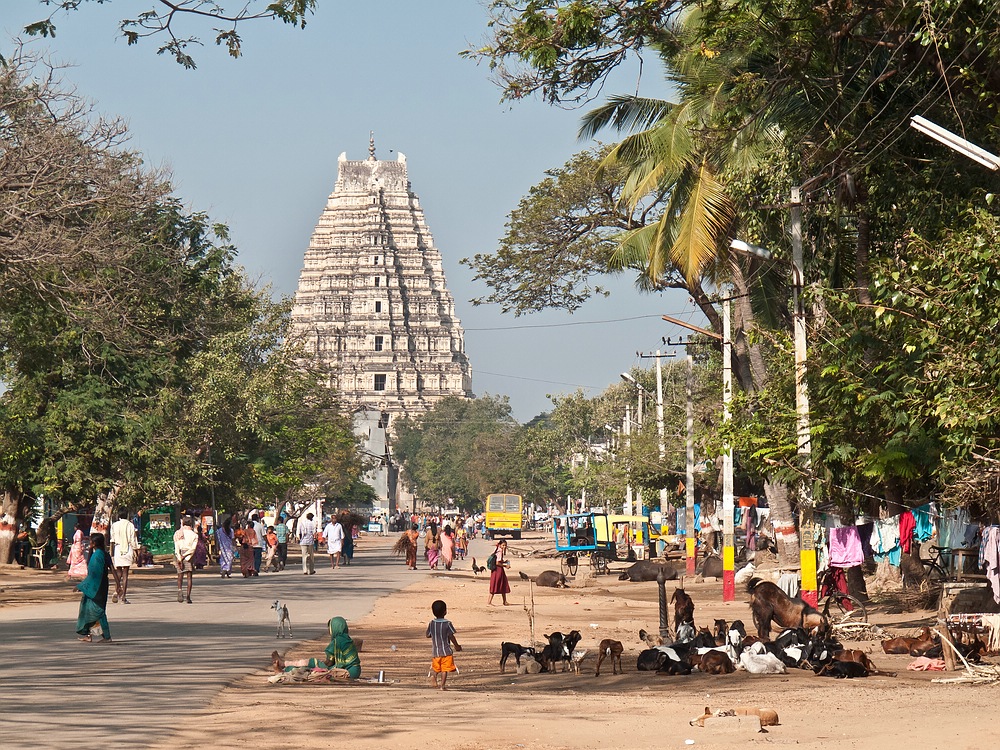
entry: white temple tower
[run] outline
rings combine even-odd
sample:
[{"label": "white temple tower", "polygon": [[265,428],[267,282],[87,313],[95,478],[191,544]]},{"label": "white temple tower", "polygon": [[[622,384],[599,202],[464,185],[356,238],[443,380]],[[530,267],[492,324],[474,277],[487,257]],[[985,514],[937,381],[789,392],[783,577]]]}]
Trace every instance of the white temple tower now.
[{"label": "white temple tower", "polygon": [[386,412],[393,416],[417,416],[446,396],[472,397],[470,364],[464,350],[464,336],[444,275],[440,254],[435,246],[417,197],[410,189],[405,156],[400,153],[395,161],[377,161],[372,138],[367,161],[352,161],[340,154],[337,183],[319,219],[306,252],[292,312],[293,330],[305,341],[306,349],[330,368],[333,384],[346,407],[355,410]]}]

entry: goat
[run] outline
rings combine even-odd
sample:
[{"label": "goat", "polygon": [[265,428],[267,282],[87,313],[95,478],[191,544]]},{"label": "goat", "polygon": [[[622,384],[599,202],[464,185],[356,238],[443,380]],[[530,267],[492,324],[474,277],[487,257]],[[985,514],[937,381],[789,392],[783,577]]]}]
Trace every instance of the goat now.
[{"label": "goat", "polygon": [[558,631],[551,634],[545,634],[544,637],[548,640],[548,644],[542,651],[540,660],[543,667],[543,671],[554,672],[556,662],[561,662],[564,657],[565,648],[564,641],[564,635]]},{"label": "goat", "polygon": [[599,654],[597,662],[595,676],[599,676],[601,665],[605,658],[610,657],[612,662],[613,674],[617,674],[619,670],[623,671],[621,664],[621,657],[624,649],[623,644],[619,641],[611,639],[603,639],[599,645]]},{"label": "goat", "polygon": [[734,672],[735,668],[731,659],[725,652],[713,650],[700,655],[700,662],[697,667],[704,673],[709,674],[729,674]]},{"label": "goat", "polygon": [[715,629],[714,634],[716,645],[721,646],[726,644],[728,639],[728,627],[726,621],[723,619],[717,619],[713,621]]},{"label": "goat", "polygon": [[834,653],[832,657],[834,661],[845,662],[853,662],[859,664],[865,668],[869,674],[894,677],[898,674],[894,672],[883,672],[876,667],[865,652],[860,650],[841,650]]},{"label": "goat", "polygon": [[640,629],[638,633],[639,639],[646,643],[649,648],[654,648],[663,644],[663,639],[659,635],[655,636],[642,629]]},{"label": "goat", "polygon": [[576,649],[571,652],[570,657],[570,663],[575,674],[579,676],[581,665],[588,652],[587,650]]},{"label": "goat", "polygon": [[750,604],[759,637],[763,640],[769,640],[770,636],[772,621],[785,628],[804,628],[814,633],[825,634],[830,630],[827,618],[816,609],[801,599],[788,597],[776,584],[751,577],[747,584],[747,590],[751,593]]},{"label": "goat", "polygon": [[675,632],[677,632],[681,624],[687,623],[694,627],[694,619],[693,615],[695,606],[693,601],[683,588],[676,588],[672,595],[670,601],[674,606],[674,624]]},{"label": "goat", "polygon": [[[270,607],[276,611],[277,621],[277,627],[276,638],[292,638],[291,625],[290,618],[287,606],[276,599]],[[287,635],[283,634],[287,631]]]},{"label": "goat", "polygon": [[500,674],[505,674],[505,666],[507,661],[510,656],[514,656],[517,666],[520,667],[522,656],[535,657],[535,651],[533,647],[525,647],[513,642],[501,642]]},{"label": "goat", "polygon": [[[889,654],[911,654],[911,649],[918,645],[925,650],[930,649],[929,645],[924,648],[925,644],[934,645],[933,637],[929,628],[924,626],[917,637],[899,637],[882,641],[881,643],[884,653]],[[922,653],[911,655],[923,655]]]},{"label": "goat", "polygon": [[840,661],[834,660],[815,668],[814,671],[817,676],[831,677],[840,679],[847,678],[867,677],[870,673],[863,665],[852,661]]}]

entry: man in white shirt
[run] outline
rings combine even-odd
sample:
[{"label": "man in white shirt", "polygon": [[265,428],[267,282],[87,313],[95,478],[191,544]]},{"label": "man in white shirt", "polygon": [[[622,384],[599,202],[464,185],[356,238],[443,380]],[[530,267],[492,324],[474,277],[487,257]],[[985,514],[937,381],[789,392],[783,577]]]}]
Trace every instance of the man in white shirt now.
[{"label": "man in white shirt", "polygon": [[[135,563],[135,555],[139,548],[135,527],[129,519],[129,510],[122,508],[119,513],[119,519],[111,525],[109,532],[112,549],[113,564],[120,574],[121,584],[120,601],[125,604],[130,604],[127,598],[127,590],[130,567]],[[119,601],[119,594],[117,591],[111,599],[115,603]]]},{"label": "man in white shirt", "polygon": [[317,526],[314,520],[314,513],[308,512],[305,519],[300,519],[297,528],[297,532],[302,558],[302,562],[303,574],[315,574],[314,560],[315,546],[315,539],[317,531]]},{"label": "man in white shirt", "polygon": [[198,541],[198,536],[193,527],[193,518],[185,517],[180,528],[173,536],[175,555],[175,562],[178,572],[177,580],[178,588],[178,603],[185,602],[183,587],[184,576],[187,575],[187,582],[186,603],[192,604],[191,595],[193,584],[193,557]]},{"label": "man in white shirt", "polygon": [[342,524],[335,519],[331,517],[323,532],[328,548],[328,553],[331,559],[331,569],[335,569],[339,567],[341,556],[343,550],[344,534],[344,530]]}]

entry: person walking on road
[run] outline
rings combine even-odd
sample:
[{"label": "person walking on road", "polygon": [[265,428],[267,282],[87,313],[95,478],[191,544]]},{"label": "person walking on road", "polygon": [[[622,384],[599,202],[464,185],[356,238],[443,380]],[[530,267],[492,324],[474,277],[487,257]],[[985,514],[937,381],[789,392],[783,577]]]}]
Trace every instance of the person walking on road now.
[{"label": "person walking on road", "polygon": [[67,562],[69,566],[68,577],[71,580],[82,580],[87,577],[88,571],[87,560],[84,553],[82,524],[79,520],[75,526],[72,543],[68,557]]},{"label": "person walking on road", "polygon": [[232,565],[234,561],[234,550],[235,538],[234,533],[231,527],[232,521],[231,516],[225,519],[222,524],[216,535],[216,541],[219,552],[219,559],[222,578],[230,578]]},{"label": "person walking on road", "polygon": [[304,520],[300,520],[298,524],[297,532],[302,558],[302,564],[303,574],[315,574],[314,558],[317,529],[317,525],[313,519],[315,514],[308,512]]},{"label": "person walking on road", "polygon": [[323,535],[326,541],[331,564],[331,569],[339,568],[344,544],[344,529],[341,523],[331,518],[323,531]]},{"label": "person walking on road", "polygon": [[282,512],[275,527],[275,533],[277,538],[278,550],[278,571],[283,570],[287,563],[288,528],[286,522],[286,516]]},{"label": "person walking on road", "polygon": [[112,641],[106,611],[109,585],[108,576],[109,569],[113,574],[116,582],[116,592],[120,591],[121,581],[117,570],[112,564],[106,552],[106,544],[104,534],[95,533],[90,536],[90,556],[87,577],[75,586],[82,594],[76,630],[79,641],[92,642],[92,629],[99,625],[102,644]]},{"label": "person walking on road", "polygon": [[254,513],[249,517],[257,539],[253,545],[253,557],[255,574],[259,574],[262,562],[266,531],[264,524],[260,520],[259,513]]},{"label": "person walking on road", "polygon": [[505,569],[510,564],[505,559],[507,547],[507,541],[502,539],[497,543],[494,554],[495,558],[495,564],[490,576],[489,594],[488,605],[492,605],[494,595],[498,594],[502,595],[503,605],[508,606],[506,595],[511,592]]},{"label": "person walking on road", "polygon": [[[182,521],[180,529],[173,536],[175,555],[175,562],[177,569],[177,599],[179,603],[192,603],[191,594],[193,586],[193,573],[194,569],[193,558],[198,542],[198,537],[193,528],[193,520],[189,517],[185,517]],[[185,574],[187,578],[187,589],[185,598],[183,587]]]},{"label": "person walking on road", "polygon": [[109,531],[111,544],[112,561],[120,576],[122,583],[120,592],[116,592],[111,601],[128,604],[127,595],[130,567],[134,564],[139,547],[135,527],[130,519],[128,510],[124,508],[119,511],[119,519],[112,524]]}]

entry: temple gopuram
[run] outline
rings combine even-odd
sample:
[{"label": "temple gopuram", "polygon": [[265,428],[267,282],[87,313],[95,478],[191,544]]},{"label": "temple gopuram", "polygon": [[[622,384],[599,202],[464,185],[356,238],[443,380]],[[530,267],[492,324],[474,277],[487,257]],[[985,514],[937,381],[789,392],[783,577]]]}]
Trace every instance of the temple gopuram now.
[{"label": "temple gopuram", "polygon": [[369,442],[365,449],[391,464],[388,441],[394,416],[418,416],[447,396],[473,397],[470,364],[464,350],[464,336],[444,275],[440,253],[435,246],[418,199],[409,182],[404,154],[391,161],[376,160],[374,138],[370,139],[368,160],[352,161],[343,153],[339,156],[337,182],[318,221],[305,254],[292,312],[293,330],[303,341],[307,351],[325,365],[343,404],[355,413],[356,428]]}]

